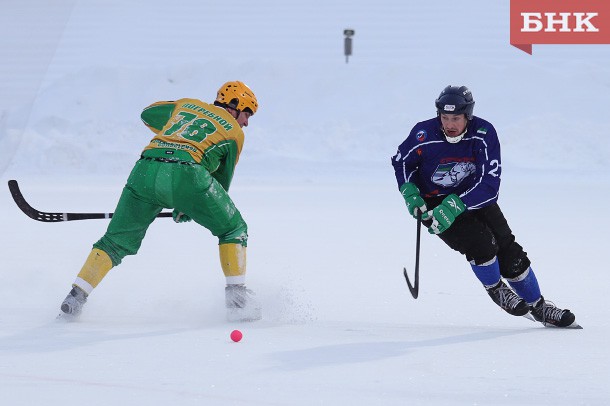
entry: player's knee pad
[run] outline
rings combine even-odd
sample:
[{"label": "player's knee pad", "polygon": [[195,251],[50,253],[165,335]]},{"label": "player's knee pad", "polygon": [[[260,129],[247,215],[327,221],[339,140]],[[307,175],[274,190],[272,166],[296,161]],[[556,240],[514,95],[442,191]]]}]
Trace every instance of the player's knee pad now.
[{"label": "player's knee pad", "polygon": [[522,250],[518,250],[518,252],[512,254],[506,255],[499,255],[500,266],[500,270],[501,274],[504,278],[511,279],[517,279],[525,272],[529,269],[531,263],[525,252]]},{"label": "player's knee pad", "polygon": [[494,258],[498,252],[499,248],[498,243],[494,235],[484,223],[478,221],[474,215],[466,213],[462,219],[460,224],[456,223],[452,228],[441,234],[439,236],[448,246],[466,256],[467,260],[479,264],[487,262]]},{"label": "player's knee pad", "polygon": [[470,244],[464,248],[462,252],[467,258],[467,260],[476,264],[481,264],[486,263],[493,259],[497,256],[498,251],[498,247],[495,238],[491,237],[491,238],[484,240],[479,240]]}]

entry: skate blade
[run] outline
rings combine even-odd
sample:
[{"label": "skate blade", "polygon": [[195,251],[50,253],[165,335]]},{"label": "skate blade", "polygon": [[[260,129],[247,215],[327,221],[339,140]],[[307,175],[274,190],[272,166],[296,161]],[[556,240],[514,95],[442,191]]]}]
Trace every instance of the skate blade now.
[{"label": "skate blade", "polygon": [[545,327],[549,328],[564,329],[582,329],[584,328],[575,322],[571,323],[573,324],[563,327],[558,326],[547,323],[542,323]]},{"label": "skate blade", "polygon": [[61,312],[56,316],[55,320],[58,322],[72,323],[77,321],[79,317],[71,314]]},{"label": "skate blade", "polygon": [[[573,323],[567,326],[563,327],[561,327],[546,323],[540,323],[544,326],[548,328],[565,329],[582,329],[584,328],[574,321]],[[524,317],[534,322],[539,322],[530,314],[532,313],[527,313],[527,314],[522,317]]]}]

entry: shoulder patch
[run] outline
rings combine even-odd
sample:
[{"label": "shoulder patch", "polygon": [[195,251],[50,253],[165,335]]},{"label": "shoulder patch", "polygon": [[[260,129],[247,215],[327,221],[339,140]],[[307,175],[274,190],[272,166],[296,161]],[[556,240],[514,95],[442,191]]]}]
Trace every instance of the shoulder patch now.
[{"label": "shoulder patch", "polygon": [[479,134],[481,134],[485,135],[487,132],[487,128],[483,127],[482,127],[477,130],[478,135]]},{"label": "shoulder patch", "polygon": [[421,130],[416,133],[416,139],[421,142],[425,140],[427,137],[427,133],[425,130]]}]

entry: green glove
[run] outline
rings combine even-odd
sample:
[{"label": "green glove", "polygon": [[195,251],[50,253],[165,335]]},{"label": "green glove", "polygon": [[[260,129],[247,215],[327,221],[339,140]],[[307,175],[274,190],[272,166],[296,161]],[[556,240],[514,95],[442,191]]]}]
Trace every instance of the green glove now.
[{"label": "green glove", "polygon": [[407,182],[400,187],[400,191],[404,198],[406,203],[407,208],[410,214],[415,218],[417,218],[417,210],[424,214],[427,211],[425,202],[421,196],[419,190],[416,185],[410,182]]},{"label": "green glove", "polygon": [[191,221],[191,218],[187,215],[181,212],[180,212],[176,209],[175,209],[172,214],[172,215],[174,222],[178,223],[189,222]]},{"label": "green glove", "polygon": [[427,231],[431,234],[439,234],[447,230],[454,222],[459,215],[466,211],[466,206],[458,196],[454,194],[451,194],[444,199],[440,205],[422,215],[422,220],[428,220],[432,219],[432,223]]}]

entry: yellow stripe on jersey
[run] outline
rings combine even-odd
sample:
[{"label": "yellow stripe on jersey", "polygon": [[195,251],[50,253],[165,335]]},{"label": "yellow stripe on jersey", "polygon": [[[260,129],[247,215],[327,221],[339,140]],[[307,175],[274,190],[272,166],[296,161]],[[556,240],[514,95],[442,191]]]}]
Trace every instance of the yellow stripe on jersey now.
[{"label": "yellow stripe on jersey", "polygon": [[[223,108],[194,99],[185,98],[172,102],[157,102],[146,108],[143,113],[143,119],[146,125],[154,131],[158,125],[159,117],[167,116],[171,106],[171,113],[166,122],[144,151],[156,148],[167,148],[188,152],[196,163],[200,163],[208,150],[221,146],[227,142],[234,142],[237,150],[233,167],[237,162],[244,143],[244,133],[233,116]],[[145,120],[145,112],[148,117],[153,117],[156,119]]]}]

